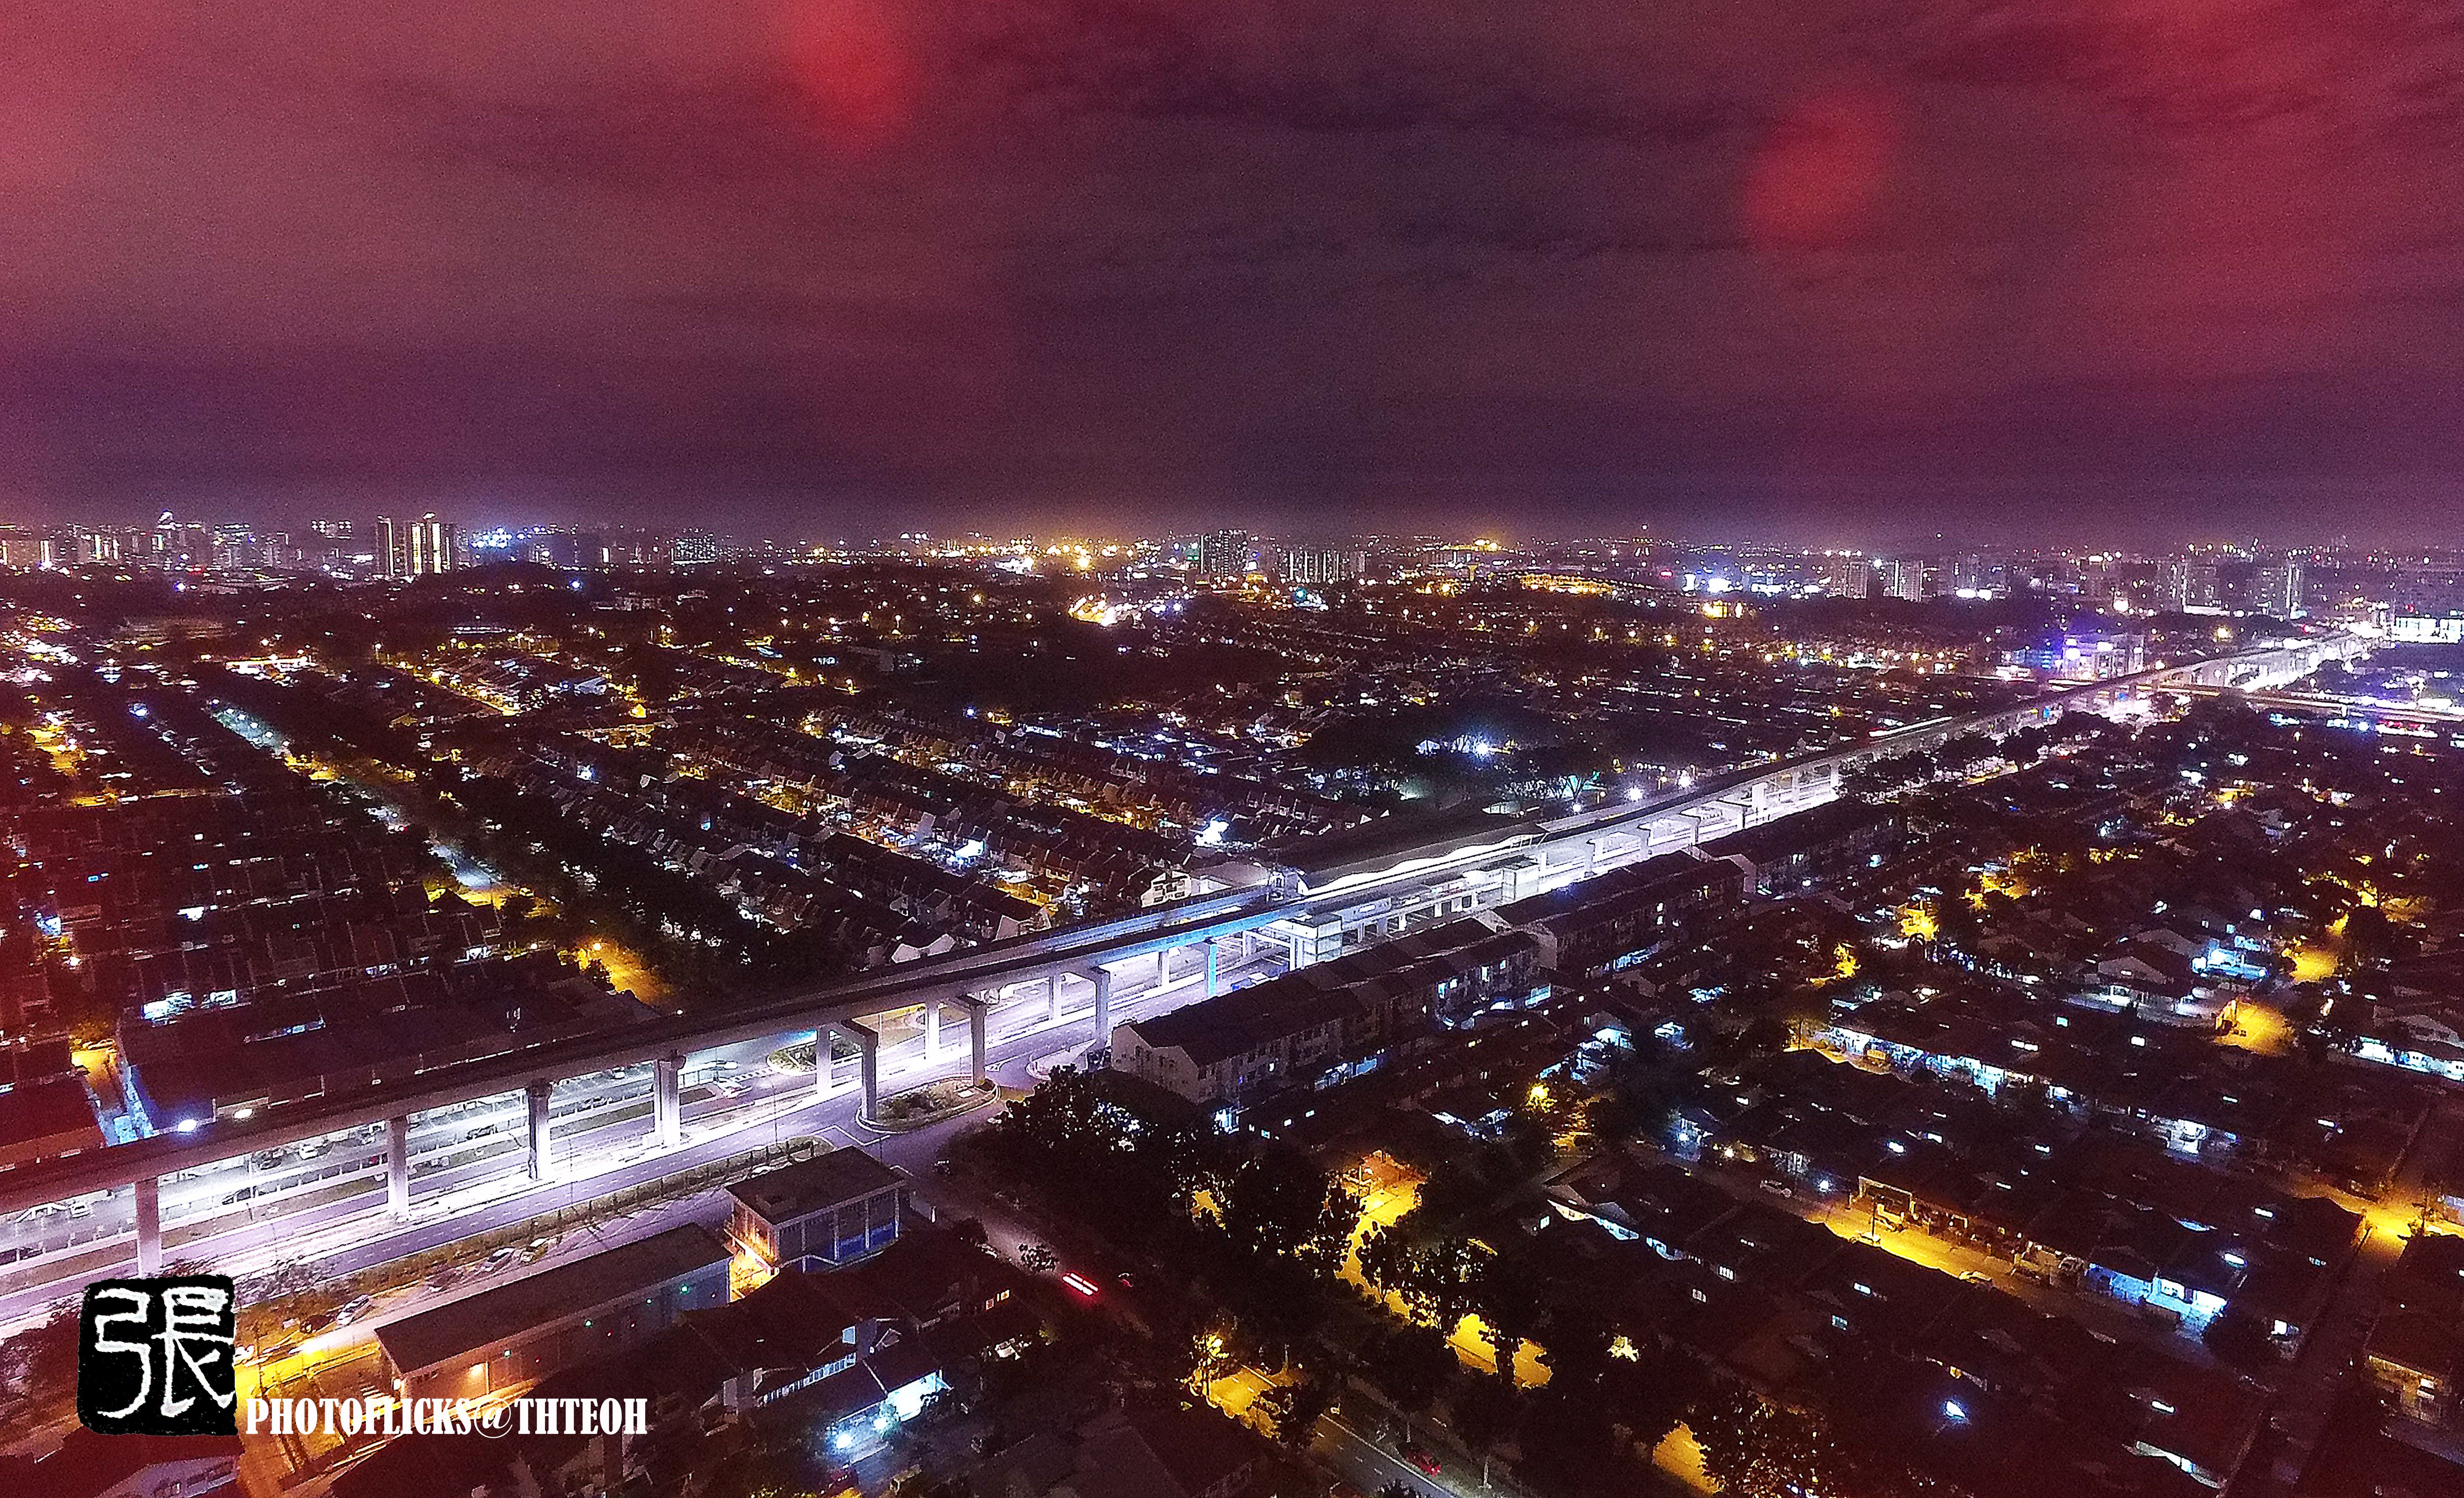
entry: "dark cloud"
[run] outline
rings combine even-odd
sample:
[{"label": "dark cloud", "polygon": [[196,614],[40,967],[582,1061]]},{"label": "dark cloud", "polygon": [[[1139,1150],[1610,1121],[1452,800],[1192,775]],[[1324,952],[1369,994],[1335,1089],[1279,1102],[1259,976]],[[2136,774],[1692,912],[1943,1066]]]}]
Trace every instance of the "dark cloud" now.
[{"label": "dark cloud", "polygon": [[1236,505],[1338,526],[1423,512],[1544,527],[1669,521],[1845,533],[1944,523],[2261,528],[2334,516],[2356,533],[2454,529],[2453,458],[2464,415],[2458,16],[2452,5],[2274,0],[1776,0],[1220,4],[1220,0],[750,0],[686,7],[638,0],[338,9],[282,0],[211,8],[35,2],[0,45],[13,86],[0,103],[0,484],[63,507],[302,496],[705,516],[823,529],[890,519],[1190,518]]}]

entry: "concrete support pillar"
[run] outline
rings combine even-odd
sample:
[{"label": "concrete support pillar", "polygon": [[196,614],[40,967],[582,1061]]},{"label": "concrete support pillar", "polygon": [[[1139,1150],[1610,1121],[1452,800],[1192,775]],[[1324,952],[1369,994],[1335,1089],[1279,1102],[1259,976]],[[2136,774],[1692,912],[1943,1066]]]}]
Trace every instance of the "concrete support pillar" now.
[{"label": "concrete support pillar", "polygon": [[987,1047],[988,1038],[988,1003],[979,999],[962,996],[959,1002],[966,1014],[968,1022],[972,1077],[979,1087],[988,1080]]},{"label": "concrete support pillar", "polygon": [[923,1007],[924,1046],[925,1058],[928,1064],[937,1062],[941,1054],[942,1002],[936,999],[927,1001]]},{"label": "concrete support pillar", "polygon": [[1596,873],[1601,853],[1602,839],[1595,837],[1586,840],[1585,878]]},{"label": "concrete support pillar", "polygon": [[396,1115],[386,1120],[385,1129],[388,1201],[389,1212],[397,1220],[408,1219],[410,1208],[410,1176],[408,1151],[409,1127],[407,1115]]},{"label": "concrete support pillar", "polygon": [[681,1141],[681,1077],[686,1058],[682,1052],[673,1052],[655,1059],[653,1065],[654,1097],[653,1122],[655,1137],[662,1148],[675,1148]]},{"label": "concrete support pillar", "polygon": [[540,1181],[551,1179],[553,1164],[551,1156],[550,1109],[553,1082],[549,1080],[536,1080],[526,1086],[528,1156],[527,1169],[530,1179]]},{"label": "concrete support pillar", "polygon": [[859,1049],[859,1080],[861,1091],[860,1108],[862,1116],[870,1117],[876,1114],[879,1107],[878,1032],[864,1024],[850,1020],[834,1022],[831,1027],[856,1044]]},{"label": "concrete support pillar", "polygon": [[1098,965],[1091,969],[1090,976],[1094,986],[1093,1045],[1099,1049],[1109,1046],[1111,1024],[1111,973]]},{"label": "concrete support pillar", "polygon": [[134,1181],[138,1263],[138,1273],[142,1278],[160,1274],[163,1262],[159,1178],[145,1177]]},{"label": "concrete support pillar", "polygon": [[1217,997],[1219,980],[1218,939],[1209,936],[1204,942],[1203,958],[1204,961],[1204,996],[1209,999]]},{"label": "concrete support pillar", "polygon": [[1063,976],[1056,974],[1044,980],[1046,990],[1046,1025],[1057,1024],[1060,1016]]},{"label": "concrete support pillar", "polygon": [[830,1029],[825,1026],[817,1030],[814,1036],[816,1062],[814,1093],[817,1100],[825,1099],[834,1094],[834,1069],[830,1053]]}]

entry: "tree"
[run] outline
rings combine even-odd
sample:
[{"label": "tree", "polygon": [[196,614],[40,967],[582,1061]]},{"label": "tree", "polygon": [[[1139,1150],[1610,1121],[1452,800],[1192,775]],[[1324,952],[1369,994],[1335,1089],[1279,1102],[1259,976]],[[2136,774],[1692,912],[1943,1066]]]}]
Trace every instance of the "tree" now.
[{"label": "tree", "polygon": [[1955,947],[1972,946],[1983,936],[1979,910],[1963,894],[1954,891],[1934,902],[1933,911],[1937,938]]},{"label": "tree", "polygon": [[1615,1359],[1603,1376],[1602,1389],[1619,1422],[1645,1450],[1656,1445],[1686,1418],[1687,1411],[1705,1395],[1707,1375],[1703,1365],[1688,1354],[1652,1342],[1634,1350],[1634,1357]]},{"label": "tree", "polygon": [[1361,1373],[1399,1410],[1410,1416],[1426,1411],[1456,1375],[1461,1363],[1441,1332],[1415,1323],[1394,1328],[1374,1341],[1367,1350]]},{"label": "tree", "polygon": [[1371,1286],[1382,1291],[1393,1291],[1400,1289],[1410,1269],[1411,1249],[1401,1235],[1389,1226],[1377,1226],[1371,1229],[1362,1239],[1357,1250],[1358,1265],[1361,1275]]},{"label": "tree", "polygon": [[1400,1292],[1415,1318],[1445,1334],[1475,1308],[1474,1283],[1485,1255],[1466,1239],[1449,1237],[1416,1254]]},{"label": "tree", "polygon": [[1983,735],[1971,732],[1958,736],[1943,745],[1939,752],[1939,762],[1947,769],[1957,772],[1993,756],[1996,752],[1993,741]]},{"label": "tree", "polygon": [[1216,1195],[1223,1235],[1254,1257],[1290,1260],[1308,1266],[1316,1274],[1331,1276],[1340,1266],[1362,1209],[1358,1199],[1295,1150],[1277,1145],[1262,1151],[1242,1163]]},{"label": "tree", "polygon": [[1801,1498],[1810,1493],[1838,1493],[1851,1491],[1852,1465],[1819,1415],[1767,1401],[1743,1384],[1725,1381],[1692,1408],[1687,1421],[1702,1452],[1705,1471],[1718,1483],[1721,1493],[1738,1498]]},{"label": "tree", "polygon": [[1483,1336],[1491,1349],[1499,1377],[1510,1387],[1516,1383],[1515,1357],[1523,1342],[1538,1333],[1543,1316],[1540,1285],[1520,1254],[1492,1255],[1481,1263],[1472,1288]]},{"label": "tree", "polygon": [[1309,1445],[1320,1419],[1331,1410],[1335,1399],[1332,1385],[1310,1376],[1287,1384],[1276,1386],[1260,1397],[1273,1440],[1293,1450],[1304,1450]]},{"label": "tree", "polygon": [[53,1396],[64,1396],[74,1389],[80,1330],[78,1308],[73,1302],[57,1306],[45,1321],[0,1342],[0,1386],[12,1387],[29,1400],[40,1400]]},{"label": "tree", "polygon": [[1521,1412],[1521,1402],[1509,1376],[1505,1377],[1473,1377],[1449,1402],[1452,1427],[1470,1451],[1485,1463],[1492,1449],[1510,1434]]},{"label": "tree", "polygon": [[1232,1326],[1220,1322],[1205,1327],[1193,1334],[1190,1341],[1191,1371],[1184,1381],[1194,1390],[1201,1390],[1208,1384],[1232,1373],[1240,1364],[1232,1344]]}]

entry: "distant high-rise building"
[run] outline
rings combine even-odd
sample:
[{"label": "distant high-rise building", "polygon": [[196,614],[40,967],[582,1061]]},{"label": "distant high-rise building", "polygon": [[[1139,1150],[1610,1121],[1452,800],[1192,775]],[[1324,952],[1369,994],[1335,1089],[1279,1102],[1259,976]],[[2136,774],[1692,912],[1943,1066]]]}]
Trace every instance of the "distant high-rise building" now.
[{"label": "distant high-rise building", "polygon": [[2253,579],[2251,603],[2254,608],[2272,617],[2290,620],[2302,613],[2305,578],[2301,562],[2297,558],[2287,557],[2277,562],[2261,565]]},{"label": "distant high-rise building", "polygon": [[1283,553],[1283,581],[1289,584],[1299,586],[1318,586],[1356,579],[1361,575],[1365,562],[1365,553],[1332,548],[1301,546],[1286,548]]},{"label": "distant high-rise building", "polygon": [[1245,531],[1226,529],[1210,533],[1201,538],[1199,546],[1199,574],[1210,579],[1236,579],[1246,574],[1251,564],[1251,536]]},{"label": "distant high-rise building", "polygon": [[1894,598],[1911,601],[1922,601],[1927,597],[1927,566],[1924,559],[1918,558],[1879,559],[1873,563],[1872,596]]},{"label": "distant high-rise building", "polygon": [[457,534],[454,524],[440,519],[431,512],[406,527],[407,554],[407,575],[414,578],[451,570],[456,562]]},{"label": "distant high-rise building", "polygon": [[1982,553],[1962,553],[1953,558],[1950,567],[1949,587],[1954,596],[1965,599],[1995,596],[1999,592],[1998,576],[2000,569],[1991,558]]},{"label": "distant high-rise building", "polygon": [[689,531],[676,537],[671,546],[671,561],[673,565],[685,565],[714,562],[718,559],[718,549],[715,538],[706,532]]},{"label": "distant high-rise building", "polygon": [[2175,558],[2167,563],[2164,578],[2163,602],[2167,607],[2176,610],[2215,608],[2219,601],[2218,569],[2214,562],[2193,557]]},{"label": "distant high-rise building", "polygon": [[375,521],[375,561],[384,578],[401,580],[443,573],[464,564],[457,527],[430,513],[412,520],[382,516]]},{"label": "distant high-rise building", "polygon": [[1821,590],[1830,596],[1861,599],[1871,596],[1874,583],[1874,566],[1871,560],[1859,554],[1826,554],[1821,557],[1817,574]]}]

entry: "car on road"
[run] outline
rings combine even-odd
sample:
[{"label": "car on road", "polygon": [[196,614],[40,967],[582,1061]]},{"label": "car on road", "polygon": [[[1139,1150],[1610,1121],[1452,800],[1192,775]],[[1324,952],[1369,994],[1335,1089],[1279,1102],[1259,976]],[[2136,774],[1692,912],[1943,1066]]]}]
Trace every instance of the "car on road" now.
[{"label": "car on road", "polygon": [[496,1271],[511,1264],[522,1251],[518,1246],[508,1245],[493,1251],[481,1264],[477,1272],[486,1273]]},{"label": "car on road", "polygon": [[544,1237],[533,1239],[518,1254],[519,1263],[526,1266],[535,1263],[557,1245],[557,1240]]},{"label": "car on road", "polygon": [[495,1132],[493,1126],[481,1126],[467,1131],[463,1136],[463,1142],[472,1142],[488,1136]]},{"label": "car on road", "polygon": [[955,1162],[947,1157],[934,1160],[930,1168],[936,1177],[948,1178],[954,1174],[956,1167]]},{"label": "car on road", "polygon": [[1992,1283],[1991,1275],[1976,1270],[1969,1270],[1961,1273],[1959,1277],[1963,1282],[1980,1285],[1988,1285]]},{"label": "car on road", "polygon": [[358,1320],[374,1309],[375,1302],[373,1296],[363,1294],[353,1298],[336,1311],[334,1320],[336,1325],[348,1325]]},{"label": "car on road", "polygon": [[219,1204],[226,1205],[233,1205],[250,1201],[256,1195],[255,1186],[244,1186],[224,1196]]},{"label": "car on road", "polygon": [[1785,1199],[1793,1199],[1794,1191],[1787,1182],[1774,1179],[1765,1179],[1760,1182],[1760,1188],[1767,1193]]},{"label": "car on road", "polygon": [[1417,1445],[1406,1445],[1401,1448],[1402,1459],[1423,1474],[1433,1477],[1441,1476],[1443,1471],[1442,1464],[1429,1451]]},{"label": "car on road", "polygon": [[288,1160],[288,1151],[281,1149],[271,1149],[256,1154],[252,1158],[253,1165],[259,1170],[269,1170],[277,1168]]}]

